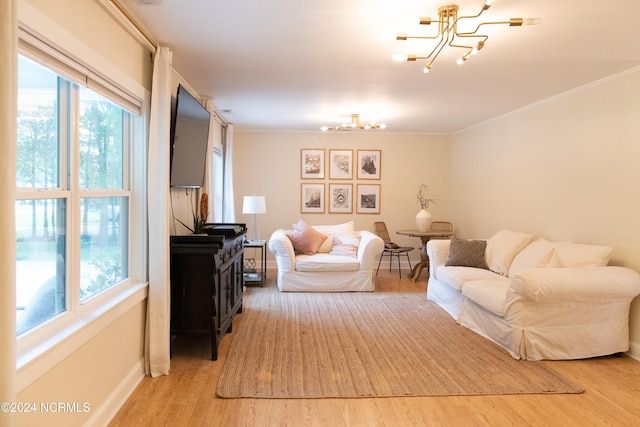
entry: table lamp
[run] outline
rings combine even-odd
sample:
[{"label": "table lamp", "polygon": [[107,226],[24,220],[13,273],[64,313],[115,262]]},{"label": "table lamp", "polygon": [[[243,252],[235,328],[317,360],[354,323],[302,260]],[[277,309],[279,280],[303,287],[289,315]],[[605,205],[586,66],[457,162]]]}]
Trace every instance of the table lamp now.
[{"label": "table lamp", "polygon": [[252,221],[250,229],[250,236],[249,240],[259,240],[259,235],[256,218],[256,214],[262,214],[266,213],[266,204],[264,196],[259,196],[254,195],[250,196],[244,196],[242,214],[252,214]]}]

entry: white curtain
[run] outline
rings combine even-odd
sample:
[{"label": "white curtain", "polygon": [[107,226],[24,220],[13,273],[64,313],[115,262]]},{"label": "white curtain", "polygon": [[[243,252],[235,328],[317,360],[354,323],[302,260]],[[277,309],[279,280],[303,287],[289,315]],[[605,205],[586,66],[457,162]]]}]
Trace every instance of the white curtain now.
[{"label": "white curtain", "polygon": [[211,214],[214,210],[213,201],[214,203],[213,193],[214,189],[213,170],[212,154],[214,149],[214,145],[216,125],[213,110],[213,104],[209,98],[201,99],[205,108],[210,112],[212,112],[209,124],[209,129],[207,147],[207,152],[205,164],[205,177],[203,186],[200,190],[200,194],[204,193],[208,193],[208,209],[209,215],[206,219],[206,222],[210,222]]},{"label": "white curtain", "polygon": [[171,74],[172,52],[166,47],[159,47],[155,55],[152,84],[149,132],[148,169],[149,275],[149,285],[145,345],[145,372],[154,377],[168,374],[170,367],[170,253],[169,249],[170,229],[170,133],[171,111]]},{"label": "white curtain", "polygon": [[235,222],[235,211],[233,177],[233,125],[228,125],[226,129],[224,148],[224,199],[223,203],[224,207],[223,214],[223,222],[231,223]]},{"label": "white curtain", "polygon": [[[17,97],[17,5],[15,0],[0,1],[0,153],[0,224],[0,402],[16,402],[16,298],[15,217],[16,137]],[[13,426],[13,418],[10,412],[0,410],[0,425]]]}]

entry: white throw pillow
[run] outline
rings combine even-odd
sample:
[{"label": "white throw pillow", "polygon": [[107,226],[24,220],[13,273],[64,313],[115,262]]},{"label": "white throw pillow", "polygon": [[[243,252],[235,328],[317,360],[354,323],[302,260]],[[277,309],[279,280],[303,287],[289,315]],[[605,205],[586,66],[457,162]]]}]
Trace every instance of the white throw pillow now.
[{"label": "white throw pillow", "polygon": [[332,234],[352,234],[355,232],[354,227],[354,221],[350,221],[345,223],[334,225],[319,225],[313,226],[313,228],[325,235]]},{"label": "white throw pillow", "polygon": [[502,230],[487,240],[487,245],[485,253],[486,261],[489,269],[501,275],[506,276],[513,260],[517,254],[525,248],[532,240],[533,236],[529,234],[507,230]]},{"label": "white throw pillow", "polygon": [[355,234],[337,234],[333,236],[333,245],[331,250],[330,255],[339,255],[344,256],[357,257],[357,254],[360,241],[360,237]]},{"label": "white throw pillow", "polygon": [[613,248],[606,246],[573,243],[560,246],[554,249],[554,253],[548,266],[567,267],[581,267],[604,266],[608,265]]},{"label": "white throw pillow", "polygon": [[519,253],[515,257],[512,262],[509,271],[509,277],[512,277],[517,274],[522,270],[528,268],[542,268],[547,266],[551,260],[554,253],[554,248],[570,243],[568,242],[553,242],[543,238],[539,238],[528,245]]}]

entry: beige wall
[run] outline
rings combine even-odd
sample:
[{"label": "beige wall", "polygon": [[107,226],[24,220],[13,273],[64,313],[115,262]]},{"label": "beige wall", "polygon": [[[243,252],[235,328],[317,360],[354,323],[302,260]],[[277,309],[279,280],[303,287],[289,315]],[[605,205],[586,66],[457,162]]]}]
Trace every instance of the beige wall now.
[{"label": "beige wall", "polygon": [[[102,405],[108,401],[121,405],[131,391],[122,386],[126,379],[135,380],[136,373],[131,371],[138,369],[138,380],[144,367],[140,363],[144,348],[144,330],[146,307],[146,299],[126,312],[110,325],[94,336],[57,366],[44,374],[36,381],[19,393],[17,402],[37,402],[36,412],[21,414],[15,425],[27,426],[62,425],[73,426],[86,425],[90,420],[98,425],[110,419],[111,415]],[[59,410],[57,406],[59,402],[71,404],[70,409]],[[99,411],[107,411],[104,415]]]},{"label": "beige wall", "polygon": [[[637,215],[640,210],[640,170],[638,163],[640,156],[640,69],[632,71],[556,97],[452,136],[451,157],[452,212],[460,236],[471,238],[486,238],[502,228],[525,231],[554,240],[564,240],[613,246],[612,263],[640,270],[640,222]],[[631,333],[635,354],[640,356],[640,299],[636,298],[632,306]]]},{"label": "beige wall", "polygon": [[[418,247],[420,243],[417,238],[396,235],[395,230],[415,228],[415,216],[419,209],[416,194],[420,183],[426,183],[440,202],[429,209],[435,219],[448,220],[451,214],[450,182],[449,137],[440,135],[419,135],[384,132],[323,133],[319,132],[248,132],[236,131],[234,135],[233,160],[236,213],[236,221],[251,224],[251,216],[242,214],[243,195],[265,195],[268,213],[256,216],[261,239],[268,239],[272,232],[279,228],[289,228],[302,216],[311,224],[336,224],[353,220],[357,229],[373,230],[373,222],[382,220],[386,222],[394,240],[398,243]],[[302,183],[324,183],[327,189],[329,183],[353,183],[355,192],[357,183],[381,185],[381,214],[356,214],[354,209],[354,214],[301,214],[300,187]],[[325,156],[328,161],[329,149],[354,149],[354,162],[358,150],[381,150],[381,180],[374,180],[330,180],[301,180],[300,163],[300,149],[325,149]],[[419,259],[419,250],[412,253],[412,259]],[[267,257],[275,267],[270,252]]]}]

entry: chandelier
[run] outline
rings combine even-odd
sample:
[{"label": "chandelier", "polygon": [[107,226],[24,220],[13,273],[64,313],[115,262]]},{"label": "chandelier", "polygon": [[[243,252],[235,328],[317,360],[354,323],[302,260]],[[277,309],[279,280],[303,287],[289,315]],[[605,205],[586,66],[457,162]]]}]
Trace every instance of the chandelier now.
[{"label": "chandelier", "polygon": [[333,127],[329,127],[325,126],[321,127],[321,131],[343,131],[360,130],[381,129],[385,129],[386,125],[381,123],[371,122],[364,125],[360,124],[360,114],[351,114],[351,123],[344,123],[340,125]]},{"label": "chandelier", "polygon": [[420,17],[419,25],[430,25],[434,23],[438,23],[438,33],[431,36],[411,36],[404,33],[398,33],[395,40],[420,39],[437,39],[437,43],[431,52],[425,56],[419,56],[414,54],[406,55],[393,55],[393,59],[397,61],[405,61],[428,60],[423,73],[428,73],[437,57],[446,46],[465,49],[465,53],[456,62],[461,64],[482,49],[488,39],[488,35],[479,33],[480,28],[485,25],[501,24],[510,26],[535,25],[540,23],[539,19],[512,18],[508,20],[498,21],[480,22],[473,31],[460,32],[457,25],[464,20],[477,18],[490,7],[494,0],[486,0],[478,14],[470,16],[458,16],[459,5],[443,5],[438,10],[438,19],[432,19],[428,17]]}]

